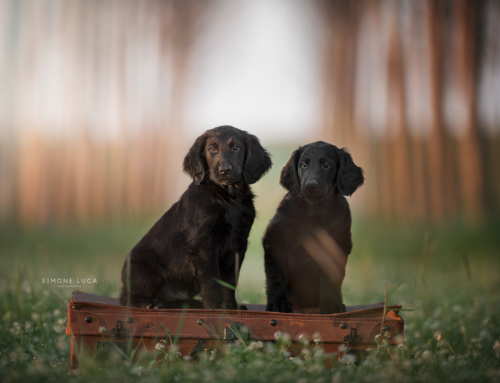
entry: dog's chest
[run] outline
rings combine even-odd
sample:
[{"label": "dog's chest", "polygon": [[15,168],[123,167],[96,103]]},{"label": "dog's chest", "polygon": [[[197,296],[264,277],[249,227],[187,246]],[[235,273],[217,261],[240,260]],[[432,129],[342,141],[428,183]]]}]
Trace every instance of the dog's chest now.
[{"label": "dog's chest", "polygon": [[228,227],[231,232],[238,231],[248,228],[248,230],[251,226],[255,217],[255,211],[252,202],[246,199],[238,199],[224,204],[222,207],[223,214],[221,218]]}]

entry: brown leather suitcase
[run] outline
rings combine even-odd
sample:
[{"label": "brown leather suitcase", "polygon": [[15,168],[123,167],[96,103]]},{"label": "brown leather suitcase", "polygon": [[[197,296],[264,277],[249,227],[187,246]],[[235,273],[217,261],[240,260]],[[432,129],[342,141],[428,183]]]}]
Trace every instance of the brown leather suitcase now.
[{"label": "brown leather suitcase", "polygon": [[[235,310],[171,309],[154,310],[124,307],[119,305],[118,299],[92,294],[74,291],[68,304],[66,333],[70,337],[70,368],[76,368],[80,354],[93,355],[103,357],[112,349],[116,347],[122,350],[138,347],[153,350],[158,342],[178,335],[177,347],[180,354],[197,359],[199,352],[224,354],[226,342],[243,341],[276,341],[277,332],[290,334],[291,340],[290,353],[295,354],[301,350],[301,335],[311,341],[320,334],[320,342],[326,353],[343,353],[346,349],[354,352],[376,347],[375,336],[381,333],[383,338],[389,333],[388,344],[396,344],[397,335],[403,335],[404,321],[398,314],[401,305],[383,307],[383,303],[368,305],[347,307],[347,313],[323,315],[318,313],[318,309],[294,307],[294,314],[266,312],[264,305],[246,305],[249,310]],[[168,348],[169,342],[163,342]],[[343,344],[347,347],[338,349]]]}]

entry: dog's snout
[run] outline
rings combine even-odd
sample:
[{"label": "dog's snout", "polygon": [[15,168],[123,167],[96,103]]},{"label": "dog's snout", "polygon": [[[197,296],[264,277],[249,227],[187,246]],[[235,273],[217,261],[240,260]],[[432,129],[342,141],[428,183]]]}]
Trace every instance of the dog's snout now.
[{"label": "dog's snout", "polygon": [[318,183],[316,182],[307,182],[305,185],[306,189],[310,192],[314,192],[316,189],[318,185]]},{"label": "dog's snout", "polygon": [[219,166],[219,172],[222,174],[230,174],[233,166],[226,164]]}]

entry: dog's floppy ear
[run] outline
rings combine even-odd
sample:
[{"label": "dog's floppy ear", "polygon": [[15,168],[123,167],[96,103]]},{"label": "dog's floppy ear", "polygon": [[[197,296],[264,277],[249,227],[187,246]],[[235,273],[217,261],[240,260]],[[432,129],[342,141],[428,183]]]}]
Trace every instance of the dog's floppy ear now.
[{"label": "dog's floppy ear", "polygon": [[340,193],[346,196],[351,196],[355,192],[358,187],[362,185],[364,181],[363,170],[359,167],[355,165],[350,154],[343,148],[338,150],[340,160],[340,164],[337,177],[337,188]]},{"label": "dog's floppy ear", "polygon": [[258,181],[272,166],[271,156],[261,145],[258,138],[255,136],[245,132],[246,152],[246,156],[243,169],[243,175],[247,184],[252,184]]},{"label": "dog's floppy ear", "polygon": [[205,148],[206,138],[206,134],[204,134],[198,137],[186,156],[183,163],[183,169],[188,175],[192,177],[194,182],[198,185],[202,183],[205,178],[206,173],[207,169],[206,161],[203,153]]},{"label": "dog's floppy ear", "polygon": [[289,191],[292,196],[298,195],[300,191],[300,182],[298,174],[298,161],[304,148],[300,147],[292,153],[290,158],[284,167],[282,168],[280,178],[280,183],[283,187]]}]

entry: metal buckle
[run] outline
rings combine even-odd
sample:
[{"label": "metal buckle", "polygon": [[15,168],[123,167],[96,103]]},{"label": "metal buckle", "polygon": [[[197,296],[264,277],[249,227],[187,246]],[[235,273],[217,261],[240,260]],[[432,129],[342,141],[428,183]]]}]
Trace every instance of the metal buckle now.
[{"label": "metal buckle", "polygon": [[350,333],[344,337],[344,341],[347,342],[349,348],[350,347],[357,347],[359,343],[363,341],[363,338],[357,334],[357,328],[351,328]]},{"label": "metal buckle", "polygon": [[110,337],[112,335],[114,340],[123,340],[129,334],[128,330],[123,327],[124,325],[123,321],[119,320],[116,323],[116,327],[111,329],[109,332]]},{"label": "metal buckle", "polygon": [[234,322],[229,326],[231,327],[226,327],[224,330],[224,339],[227,340],[234,340],[239,339],[248,340],[249,338],[249,328],[240,322]]}]

